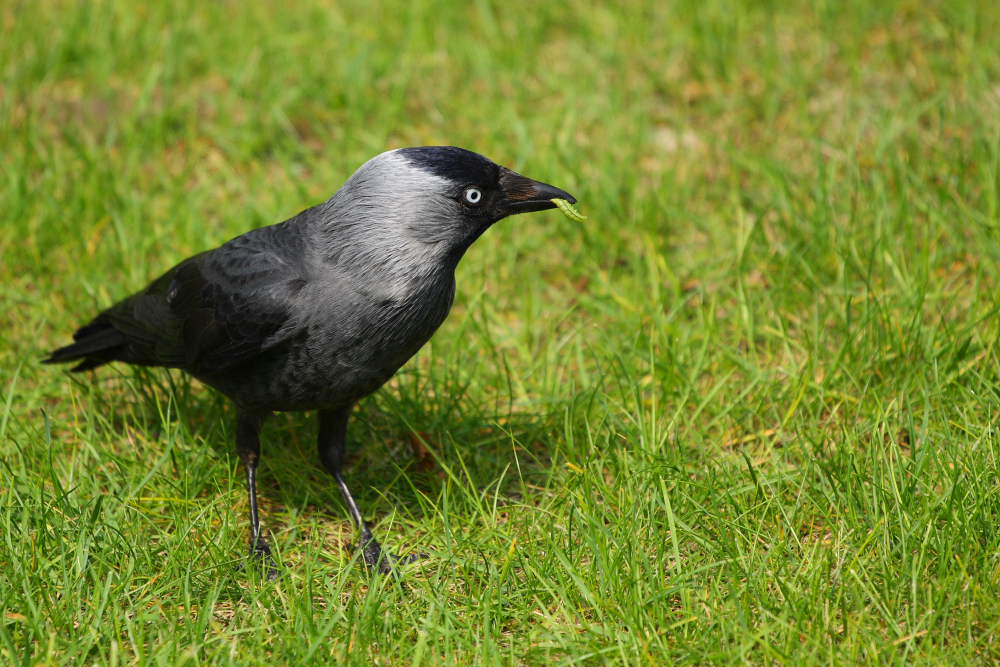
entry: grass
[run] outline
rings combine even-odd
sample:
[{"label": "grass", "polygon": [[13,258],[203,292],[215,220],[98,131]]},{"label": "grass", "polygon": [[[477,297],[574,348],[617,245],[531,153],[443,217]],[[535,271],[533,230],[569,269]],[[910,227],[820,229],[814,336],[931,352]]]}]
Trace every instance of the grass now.
[{"label": "grass", "polygon": [[[0,661],[9,664],[351,664],[980,663],[1000,660],[998,434],[1000,233],[1000,4],[964,1],[528,3],[348,2],[334,4],[7,2],[0,9],[0,292]],[[347,546],[353,536],[345,507],[315,459],[311,416],[281,414],[267,426],[260,480],[265,526],[287,570],[276,583],[240,567],[246,548],[246,499],[232,445],[232,411],[219,396],[179,375],[111,367],[78,379],[37,363],[80,323],[186,256],[324,200],[360,162],[388,147],[438,143],[463,145],[576,194],[589,221],[576,225],[554,212],[503,221],[476,244],[459,268],[457,305],[436,338],[388,386],[363,403],[352,426],[348,479],[390,550],[430,554],[398,583],[367,574]]]}]

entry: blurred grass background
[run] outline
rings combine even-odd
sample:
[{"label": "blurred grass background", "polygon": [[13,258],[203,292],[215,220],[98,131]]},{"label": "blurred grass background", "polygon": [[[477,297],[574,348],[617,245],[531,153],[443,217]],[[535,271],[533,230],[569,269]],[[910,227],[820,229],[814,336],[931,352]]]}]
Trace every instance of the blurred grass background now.
[{"label": "blurred grass background", "polygon": [[[1000,660],[997,294],[1000,232],[1000,4],[985,1],[665,2],[292,2],[8,2],[0,3],[0,381],[0,655],[7,664],[298,664],[331,660],[355,664],[974,663]],[[456,309],[430,345],[358,412],[347,478],[390,550],[427,552],[401,585],[368,576],[346,544],[354,537],[338,494],[315,460],[311,417],[280,415],[266,431],[261,478],[266,528],[288,570],[273,584],[237,567],[246,550],[246,498],[231,444],[231,411],[219,397],[179,375],[108,367],[92,377],[70,378],[37,362],[84,320],[188,255],[322,201],[365,159],[388,148],[438,143],[463,146],[575,193],[590,220],[578,226],[554,212],[505,220],[474,246],[459,269]]]}]

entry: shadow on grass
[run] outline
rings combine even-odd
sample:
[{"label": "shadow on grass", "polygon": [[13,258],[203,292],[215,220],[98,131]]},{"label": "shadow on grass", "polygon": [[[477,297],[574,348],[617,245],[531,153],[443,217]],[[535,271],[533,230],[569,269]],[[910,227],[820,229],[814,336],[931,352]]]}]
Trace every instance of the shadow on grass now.
[{"label": "shadow on grass", "polygon": [[[564,427],[562,405],[547,402],[541,415],[486,405],[461,383],[440,377],[432,379],[406,372],[397,382],[361,402],[350,419],[345,477],[362,512],[385,547],[392,553],[437,552],[436,546],[417,546],[402,536],[406,531],[384,525],[383,520],[391,516],[412,527],[440,526],[437,506],[475,522],[479,505],[504,504],[534,495],[527,487],[548,485],[554,451],[548,448]],[[215,596],[222,604],[242,604],[262,579],[246,567],[247,505],[243,491],[244,473],[234,452],[235,409],[226,398],[180,372],[112,366],[95,373],[74,377],[95,432],[122,448],[140,447],[137,458],[160,459],[169,449],[172,465],[163,474],[180,479],[186,465],[212,466],[213,470],[201,470],[201,480],[217,478],[219,483],[178,484],[175,490],[191,489],[185,500],[213,502],[230,487],[241,491],[220,504],[232,506],[232,512],[221,520],[234,527],[221,542],[219,529],[209,529],[208,517],[190,516],[180,522],[197,522],[189,532],[179,535],[169,517],[163,523],[164,535],[148,539],[183,540],[192,557],[168,570],[165,585],[177,586],[179,577],[194,595]],[[316,450],[317,425],[314,413],[278,413],[266,422],[262,436],[262,461],[257,478],[264,528],[284,565],[291,571],[311,571],[301,560],[305,554],[323,552],[354,558],[347,546],[358,539],[334,481],[319,462]],[[350,576],[365,577],[363,565],[353,563]],[[422,459],[414,453],[414,440],[428,451]],[[212,451],[207,457],[193,452],[206,447]]]},{"label": "shadow on grass", "polygon": [[[449,474],[455,483],[494,493],[509,498],[520,497],[522,484],[541,484],[548,474],[552,453],[545,445],[562,424],[558,410],[541,415],[507,411],[501,415],[474,402],[464,387],[446,384],[427,395],[419,380],[409,375],[408,381],[365,398],[355,409],[349,424],[345,478],[364,516],[371,521],[394,510],[419,521],[423,516],[421,496],[436,498]],[[104,376],[79,377],[92,409],[100,415],[96,428],[119,437],[137,431],[156,441],[168,430],[178,427],[188,445],[207,444],[220,459],[228,460],[242,486],[243,472],[235,453],[233,429],[236,411],[227,398],[180,372],[140,368],[120,369],[116,376],[103,369]],[[315,413],[276,413],[266,422],[262,434],[262,452],[257,491],[266,514],[291,509],[307,513],[317,512],[348,522],[348,514],[335,483],[319,462],[316,446],[317,428]]]}]

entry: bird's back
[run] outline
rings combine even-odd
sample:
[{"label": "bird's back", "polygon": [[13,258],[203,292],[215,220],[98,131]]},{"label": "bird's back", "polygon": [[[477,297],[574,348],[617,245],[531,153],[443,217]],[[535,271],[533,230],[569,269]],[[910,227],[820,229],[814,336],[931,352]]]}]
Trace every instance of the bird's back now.
[{"label": "bird's back", "polygon": [[453,266],[431,265],[414,275],[361,271],[347,259],[352,253],[330,253],[330,240],[320,238],[329,227],[323,206],[316,206],[282,223],[253,230],[217,248],[186,259],[138,292],[115,304],[77,332],[74,344],[53,352],[50,361],[82,360],[77,369],[86,369],[115,360],[141,365],[180,368],[225,393],[239,405],[262,410],[294,410],[336,407],[350,403],[378,388],[427,341],[447,315],[454,293]]}]

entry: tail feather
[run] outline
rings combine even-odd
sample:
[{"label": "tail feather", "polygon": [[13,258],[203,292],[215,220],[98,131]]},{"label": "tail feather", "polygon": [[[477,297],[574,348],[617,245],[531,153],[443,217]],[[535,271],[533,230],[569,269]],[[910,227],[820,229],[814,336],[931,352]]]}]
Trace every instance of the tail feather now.
[{"label": "tail feather", "polygon": [[79,329],[74,335],[74,343],[55,350],[42,362],[48,364],[81,361],[72,368],[73,373],[91,369],[114,360],[119,349],[125,345],[126,339],[124,335],[110,324],[98,319]]}]

